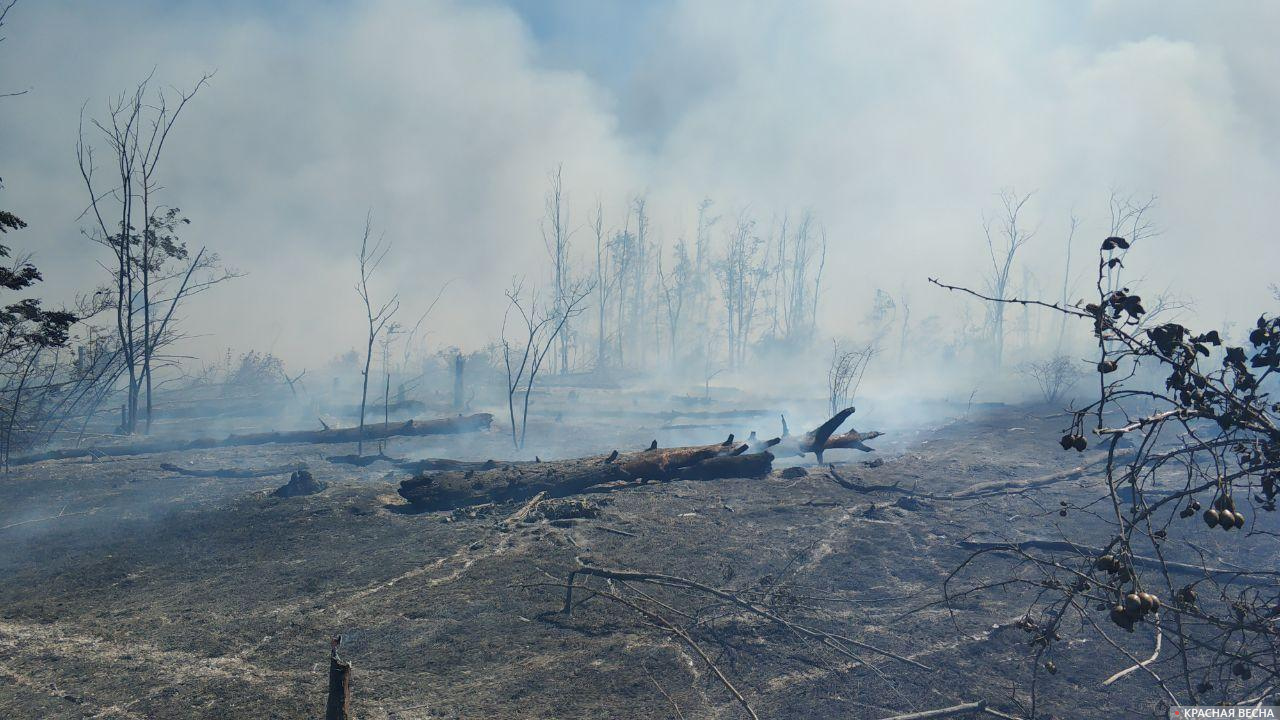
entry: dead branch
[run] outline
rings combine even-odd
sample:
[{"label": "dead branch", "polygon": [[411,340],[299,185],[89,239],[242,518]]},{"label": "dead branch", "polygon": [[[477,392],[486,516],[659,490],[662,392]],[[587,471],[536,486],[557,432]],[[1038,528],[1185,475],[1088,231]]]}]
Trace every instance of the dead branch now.
[{"label": "dead branch", "polygon": [[827,632],[789,621],[770,609],[744,599],[738,595],[678,576],[654,573],[609,569],[591,565],[578,558],[579,567],[570,572],[566,587],[566,592],[562,613],[571,614],[574,582],[577,575],[587,575],[620,581],[643,582],[695,591],[713,596],[758,617],[765,619],[793,633],[816,641],[839,654],[860,664],[866,663],[847,649],[848,645],[893,659],[931,673],[933,669],[916,661],[884,649],[845,636]]},{"label": "dead branch", "polygon": [[[1270,585],[1280,576],[1280,572],[1272,571],[1259,571],[1249,572],[1223,569],[1134,555],[1129,558],[1134,565],[1155,569],[1166,568],[1170,570],[1216,578],[1224,578],[1237,583],[1247,585]],[[1058,552],[1070,552],[1084,557],[1097,558],[1104,554],[1103,550],[1065,541],[1055,541],[1034,539],[1016,543],[1004,542],[959,541],[956,546],[970,550],[1023,552],[1027,550],[1035,549]]]}]

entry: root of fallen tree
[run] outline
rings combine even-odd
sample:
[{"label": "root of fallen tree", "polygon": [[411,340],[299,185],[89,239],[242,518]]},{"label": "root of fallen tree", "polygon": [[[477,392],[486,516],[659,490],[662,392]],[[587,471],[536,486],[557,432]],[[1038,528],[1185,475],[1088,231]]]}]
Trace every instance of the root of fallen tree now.
[{"label": "root of fallen tree", "polygon": [[277,443],[282,444],[309,443],[316,444],[349,443],[378,440],[392,437],[455,434],[488,430],[494,417],[487,412],[473,415],[422,421],[415,420],[367,425],[362,428],[327,428],[316,431],[290,431],[231,435],[224,439],[206,438],[191,440],[155,440],[138,443],[80,448],[58,449],[11,459],[10,465],[22,465],[49,460],[89,457],[118,457],[188,450],[260,445]]},{"label": "root of fallen tree", "polygon": [[883,433],[876,431],[861,434],[855,430],[839,435],[834,434],[841,424],[855,412],[855,408],[849,407],[839,412],[817,428],[803,435],[795,436],[788,435],[785,417],[783,421],[783,436],[775,451],[778,455],[814,453],[819,463],[823,463],[823,455],[826,450],[839,449],[856,449],[866,452],[873,452],[874,448],[864,445],[865,441],[880,437]]}]

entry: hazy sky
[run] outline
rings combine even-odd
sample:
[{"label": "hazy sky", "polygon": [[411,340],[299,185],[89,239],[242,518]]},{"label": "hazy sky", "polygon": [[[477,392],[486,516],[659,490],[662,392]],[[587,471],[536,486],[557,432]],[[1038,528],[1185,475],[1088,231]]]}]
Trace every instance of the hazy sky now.
[{"label": "hazy sky", "polygon": [[[24,0],[11,12],[0,49],[0,90],[31,89],[21,97],[0,100],[0,203],[32,226],[8,240],[37,254],[51,294],[64,296],[95,281],[102,252],[78,234],[85,200],[73,153],[80,107],[92,115],[154,68],[159,82],[187,86],[206,70],[217,74],[188,108],[165,155],[165,200],[192,218],[186,241],[210,247],[248,275],[198,299],[189,311],[190,350],[208,357],[224,348],[273,350],[297,366],[313,365],[356,345],[362,331],[353,286],[358,235],[367,210],[395,246],[375,293],[400,292],[408,321],[451,279],[433,323],[431,341],[478,347],[498,333],[504,287],[516,273],[539,282],[545,253],[537,228],[549,171],[562,162],[574,224],[584,223],[598,197],[617,226],[627,197],[647,192],[658,238],[668,245],[692,232],[696,202],[709,195],[726,216],[747,207],[765,223],[783,210],[813,209],[827,227],[831,245],[823,317],[830,332],[854,333],[876,286],[911,297],[913,316],[952,312],[958,300],[926,285],[929,274],[977,284],[986,261],[981,222],[1003,187],[1038,191],[1029,218],[1040,229],[1025,258],[1047,294],[1057,293],[1069,214],[1081,217],[1077,259],[1091,253],[1108,228],[1107,199],[1113,189],[1161,198],[1154,217],[1162,234],[1129,263],[1156,289],[1183,285],[1204,321],[1248,320],[1274,308],[1266,284],[1280,280],[1275,204],[1280,195],[1280,3],[1061,2],[910,3],[683,1],[343,2],[204,2]],[[586,230],[574,237],[586,253]]]}]

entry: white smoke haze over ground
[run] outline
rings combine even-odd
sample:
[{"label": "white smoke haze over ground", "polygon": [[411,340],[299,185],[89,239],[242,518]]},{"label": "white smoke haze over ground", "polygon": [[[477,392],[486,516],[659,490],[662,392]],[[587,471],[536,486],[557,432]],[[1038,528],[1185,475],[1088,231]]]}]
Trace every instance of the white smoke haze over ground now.
[{"label": "white smoke haze over ground", "polygon": [[1280,24],[1278,4],[1027,3],[447,2],[96,3],[27,0],[11,12],[0,49],[0,90],[31,89],[0,104],[4,204],[31,225],[11,242],[36,252],[47,297],[66,298],[99,280],[102,249],[78,235],[86,199],[73,156],[79,110],[101,115],[107,101],[155,69],[158,82],[185,88],[207,70],[217,74],[187,109],[164,156],[164,199],[192,219],[186,242],[209,247],[246,275],[193,300],[186,314],[187,353],[205,358],[254,349],[274,352],[294,368],[316,366],[362,342],[354,262],[366,210],[395,246],[374,293],[400,292],[410,323],[445,283],[453,280],[431,321],[428,342],[477,349],[497,335],[505,302],[501,292],[516,274],[542,285],[550,272],[538,227],[550,170],[562,162],[581,268],[592,241],[584,225],[599,198],[607,226],[621,228],[628,199],[647,193],[657,241],[693,237],[697,201],[710,196],[725,217],[747,208],[766,226],[780,212],[815,211],[831,241],[819,324],[825,334],[857,336],[876,287],[911,297],[913,318],[957,318],[963,300],[926,284],[928,275],[977,287],[987,262],[981,215],[995,211],[999,189],[1037,190],[1028,217],[1038,233],[1024,255],[1045,296],[1057,298],[1069,215],[1079,215],[1076,298],[1087,293],[1086,263],[1108,230],[1111,191],[1158,196],[1156,238],[1129,257],[1147,292],[1176,287],[1202,323],[1247,322],[1276,305],[1266,286],[1277,279],[1273,203],[1280,194],[1280,57],[1272,33]]}]

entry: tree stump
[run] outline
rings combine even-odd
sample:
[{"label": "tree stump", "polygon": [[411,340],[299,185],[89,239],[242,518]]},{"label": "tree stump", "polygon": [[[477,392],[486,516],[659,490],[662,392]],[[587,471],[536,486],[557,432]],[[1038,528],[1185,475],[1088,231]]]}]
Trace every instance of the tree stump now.
[{"label": "tree stump", "polygon": [[341,642],[340,636],[332,640],[330,659],[328,695],[326,709],[325,720],[353,720],[350,705],[351,696],[350,691],[350,682],[352,671],[352,666],[350,662],[342,660],[338,654],[338,648]]},{"label": "tree stump", "polygon": [[293,472],[288,483],[275,490],[272,495],[278,497],[296,497],[316,494],[326,489],[326,485],[322,482],[316,480],[308,470],[298,470]]}]

